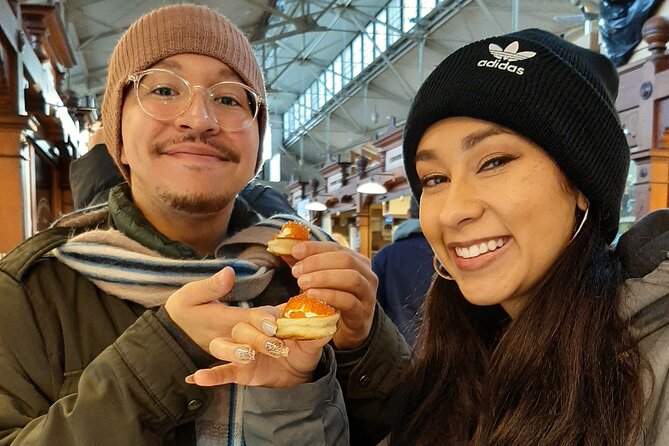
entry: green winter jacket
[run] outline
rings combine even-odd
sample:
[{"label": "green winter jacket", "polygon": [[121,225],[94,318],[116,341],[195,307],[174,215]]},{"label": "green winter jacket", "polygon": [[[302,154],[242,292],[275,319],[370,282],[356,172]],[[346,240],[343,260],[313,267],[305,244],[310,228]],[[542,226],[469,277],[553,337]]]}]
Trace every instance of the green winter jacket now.
[{"label": "green winter jacket", "polygon": [[[183,244],[166,239],[152,228],[130,201],[126,187],[119,187],[110,194],[109,211],[106,207],[63,220],[60,225],[35,235],[0,260],[0,445],[195,445],[194,420],[205,410],[210,399],[208,389],[184,383],[184,377],[214,361],[166,321],[159,311],[149,310],[138,304],[107,295],[87,279],[47,254],[74,233],[93,227],[112,226],[148,247],[174,258],[194,257],[193,251]],[[336,369],[329,347],[324,356],[322,377],[315,382],[289,389],[246,388],[245,400],[250,402],[243,419],[246,444],[348,444],[347,427],[340,388],[332,379]],[[353,388],[355,413],[370,401],[382,400],[388,394],[376,390],[371,396],[356,394],[354,381],[374,386],[378,384],[355,375],[361,356],[369,353],[364,347],[352,352],[339,352],[346,358],[353,358],[356,362],[338,373]],[[277,304],[298,291],[289,269],[276,272],[272,285],[254,301],[254,305]],[[401,356],[403,347],[400,336],[380,313],[374,323],[374,336],[383,340],[394,339],[394,357]],[[228,232],[233,233],[256,221],[257,215],[237,201]],[[390,337],[379,331],[389,329]]]}]

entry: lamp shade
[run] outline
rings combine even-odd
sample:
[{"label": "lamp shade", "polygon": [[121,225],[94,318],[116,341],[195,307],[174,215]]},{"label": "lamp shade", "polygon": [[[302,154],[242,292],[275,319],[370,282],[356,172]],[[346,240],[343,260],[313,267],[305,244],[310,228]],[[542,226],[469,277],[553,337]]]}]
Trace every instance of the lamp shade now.
[{"label": "lamp shade", "polygon": [[310,211],[323,211],[327,210],[327,206],[325,204],[320,202],[316,200],[312,200],[305,205],[305,209],[306,209]]},{"label": "lamp shade", "polygon": [[387,188],[383,185],[377,182],[373,181],[367,181],[369,182],[360,183],[356,190],[358,193],[371,194],[383,194],[387,193]]}]

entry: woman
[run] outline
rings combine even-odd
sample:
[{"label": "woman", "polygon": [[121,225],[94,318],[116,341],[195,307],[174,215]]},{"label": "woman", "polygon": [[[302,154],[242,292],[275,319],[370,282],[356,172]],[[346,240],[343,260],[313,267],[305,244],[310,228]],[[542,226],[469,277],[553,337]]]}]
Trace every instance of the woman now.
[{"label": "woman", "polygon": [[[401,380],[396,379],[405,363],[392,352],[378,348],[382,340],[372,334],[351,375],[372,383],[360,395],[375,395],[376,401],[357,414],[365,419],[364,441],[351,429],[353,444],[373,444],[390,431],[390,445],[669,445],[669,349],[669,276],[667,211],[649,215],[621,239],[617,250],[610,249],[618,229],[620,205],[631,156],[614,107],[618,83],[615,69],[605,57],[573,45],[545,31],[526,30],[473,43],[448,56],[429,76],[412,104],[404,131],[404,166],[415,197],[420,199],[420,224],[435,254],[436,277],[425,302],[422,326],[414,356]],[[319,356],[317,344],[299,350],[296,358],[314,368]],[[260,319],[251,322],[246,337],[233,340],[243,346],[263,330]],[[333,374],[291,377],[287,392],[296,391],[308,381]],[[286,371],[271,365],[271,357],[251,370],[281,376]],[[396,384],[396,402],[386,405],[386,383]],[[195,382],[206,385],[209,378],[204,370]],[[309,432],[313,425],[293,424],[298,431]],[[388,412],[400,410],[393,423],[387,423]],[[232,352],[221,358],[235,362]]]},{"label": "woman", "polygon": [[[614,107],[618,84],[615,69],[605,57],[573,45],[552,34],[537,30],[526,30],[469,44],[446,58],[425,81],[413,103],[405,126],[404,163],[414,195],[420,198],[420,224],[435,254],[436,277],[425,304],[417,351],[402,384],[398,407],[402,408],[391,434],[392,445],[598,445],[669,444],[666,374],[669,361],[669,316],[652,305],[669,306],[668,261],[660,264],[649,283],[660,288],[650,291],[641,284],[625,284],[627,272],[610,246],[618,230],[619,210],[631,155]],[[643,312],[654,312],[653,325],[643,326]]]}]

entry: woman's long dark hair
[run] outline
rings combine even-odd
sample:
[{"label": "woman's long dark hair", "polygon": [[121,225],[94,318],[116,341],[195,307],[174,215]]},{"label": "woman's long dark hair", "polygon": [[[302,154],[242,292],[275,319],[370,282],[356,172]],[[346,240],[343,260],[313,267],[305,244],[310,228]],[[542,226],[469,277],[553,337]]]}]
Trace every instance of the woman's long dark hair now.
[{"label": "woman's long dark hair", "polygon": [[549,271],[538,291],[515,320],[501,320],[497,325],[480,319],[491,310],[469,304],[454,283],[437,277],[426,299],[422,326],[415,353],[397,397],[401,410],[391,436],[391,445],[567,445],[594,445],[621,446],[633,444],[641,430],[644,403],[641,379],[644,362],[624,320],[620,316],[621,294],[624,272],[621,264],[602,239],[596,222],[597,216],[592,214],[579,234]]}]

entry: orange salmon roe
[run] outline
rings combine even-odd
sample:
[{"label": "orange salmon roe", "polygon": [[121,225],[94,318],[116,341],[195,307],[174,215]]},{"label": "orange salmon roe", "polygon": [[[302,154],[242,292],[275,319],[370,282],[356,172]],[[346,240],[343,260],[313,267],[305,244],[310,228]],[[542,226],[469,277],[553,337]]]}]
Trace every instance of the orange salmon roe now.
[{"label": "orange salmon roe", "polygon": [[[289,221],[284,224],[279,233],[273,236],[273,239],[285,239],[285,238],[301,240],[310,240],[310,228],[297,222],[293,221]],[[284,232],[288,232],[287,236]]]},{"label": "orange salmon roe", "polygon": [[[335,314],[335,309],[323,301],[310,297],[303,293],[302,294],[292,297],[287,301],[282,317],[295,318],[302,318],[306,317],[306,312],[310,312],[315,313],[321,316],[329,316]],[[290,315],[286,315],[286,311],[291,311]]]}]

